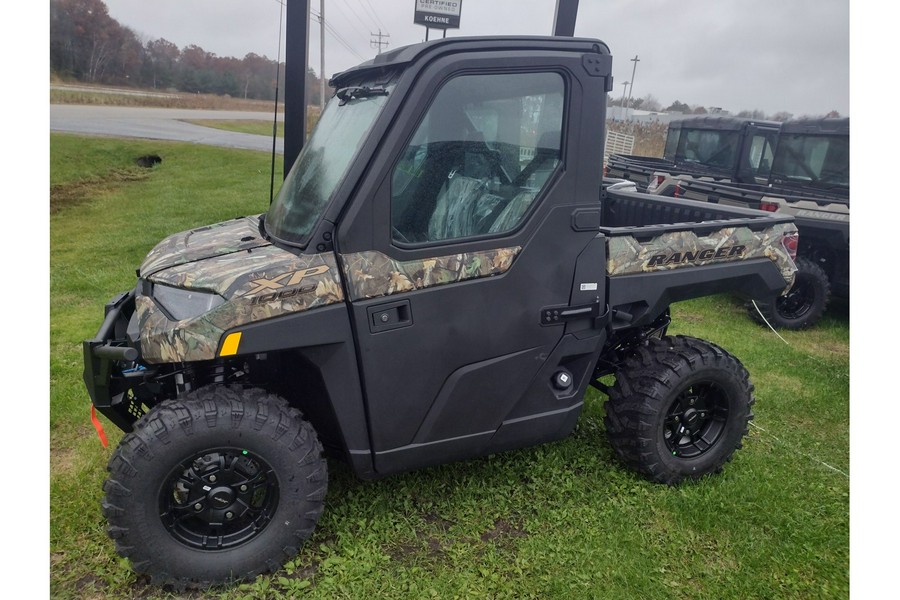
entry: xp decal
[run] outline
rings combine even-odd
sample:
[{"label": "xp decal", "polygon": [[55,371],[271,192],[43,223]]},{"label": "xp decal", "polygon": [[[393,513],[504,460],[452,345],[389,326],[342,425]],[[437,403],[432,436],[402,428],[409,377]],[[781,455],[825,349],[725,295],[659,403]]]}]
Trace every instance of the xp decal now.
[{"label": "xp decal", "polygon": [[273,290],[282,290],[278,293],[283,294],[287,291],[283,288],[292,288],[297,285],[305,278],[326,273],[331,268],[326,264],[297,271],[284,273],[276,276],[270,279],[266,278],[254,279],[250,283],[255,286],[243,295],[252,296]]}]

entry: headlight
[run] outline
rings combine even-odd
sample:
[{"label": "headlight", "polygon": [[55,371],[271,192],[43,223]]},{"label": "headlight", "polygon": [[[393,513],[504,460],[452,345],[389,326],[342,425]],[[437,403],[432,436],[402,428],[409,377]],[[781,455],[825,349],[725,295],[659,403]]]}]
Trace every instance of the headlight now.
[{"label": "headlight", "polygon": [[176,320],[182,320],[199,316],[224,303],[225,299],[218,294],[154,284],[152,294],[157,303],[172,317]]}]

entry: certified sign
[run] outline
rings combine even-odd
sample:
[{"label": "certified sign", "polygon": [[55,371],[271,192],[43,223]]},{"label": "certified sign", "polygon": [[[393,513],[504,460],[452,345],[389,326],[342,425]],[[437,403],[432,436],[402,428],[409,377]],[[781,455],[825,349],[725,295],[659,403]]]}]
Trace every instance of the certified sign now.
[{"label": "certified sign", "polygon": [[460,22],[461,4],[462,0],[416,0],[415,4],[414,23],[428,27],[440,29],[459,28]]}]

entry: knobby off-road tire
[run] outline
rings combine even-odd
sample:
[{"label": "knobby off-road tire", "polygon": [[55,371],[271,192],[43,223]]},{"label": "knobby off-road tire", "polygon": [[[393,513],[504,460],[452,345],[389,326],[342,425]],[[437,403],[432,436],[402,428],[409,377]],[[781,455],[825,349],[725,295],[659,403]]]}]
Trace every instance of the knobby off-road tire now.
[{"label": "knobby off-road tire", "polygon": [[282,399],[259,390],[210,385],[177,400],[163,402],[138,421],[133,432],[125,436],[109,462],[102,507],[119,554],[129,558],[135,572],[149,575],[153,584],[185,589],[249,579],[263,572],[272,572],[297,553],[302,543],[310,537],[322,511],[327,485],[327,466],[314,428]]},{"label": "knobby off-road tire", "polygon": [[[758,312],[751,301],[747,306],[748,313],[758,324],[765,325],[765,321],[777,329],[799,330],[808,328],[816,324],[824,314],[831,295],[829,279],[823,269],[815,263],[805,258],[797,258],[795,262],[798,269],[795,278],[795,283],[787,294],[762,300],[756,299],[756,305],[760,308]],[[759,311],[766,319],[761,318]]]},{"label": "knobby off-road tire", "polygon": [[650,340],[633,352],[616,375],[616,382],[610,389],[606,409],[605,424],[609,441],[616,454],[628,466],[654,482],[675,484],[689,478],[695,479],[720,470],[738,448],[752,418],[753,388],[747,371],[736,358],[712,343],[690,337],[676,336]]}]

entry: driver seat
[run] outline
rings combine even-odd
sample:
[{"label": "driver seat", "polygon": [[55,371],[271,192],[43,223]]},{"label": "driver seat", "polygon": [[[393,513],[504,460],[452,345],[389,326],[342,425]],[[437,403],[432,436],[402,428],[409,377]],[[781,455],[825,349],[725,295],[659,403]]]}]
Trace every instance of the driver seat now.
[{"label": "driver seat", "polygon": [[428,241],[469,237],[487,232],[491,224],[486,222],[486,218],[490,216],[502,198],[489,192],[487,188],[488,180],[469,177],[457,174],[450,178],[441,189],[428,225]]}]

